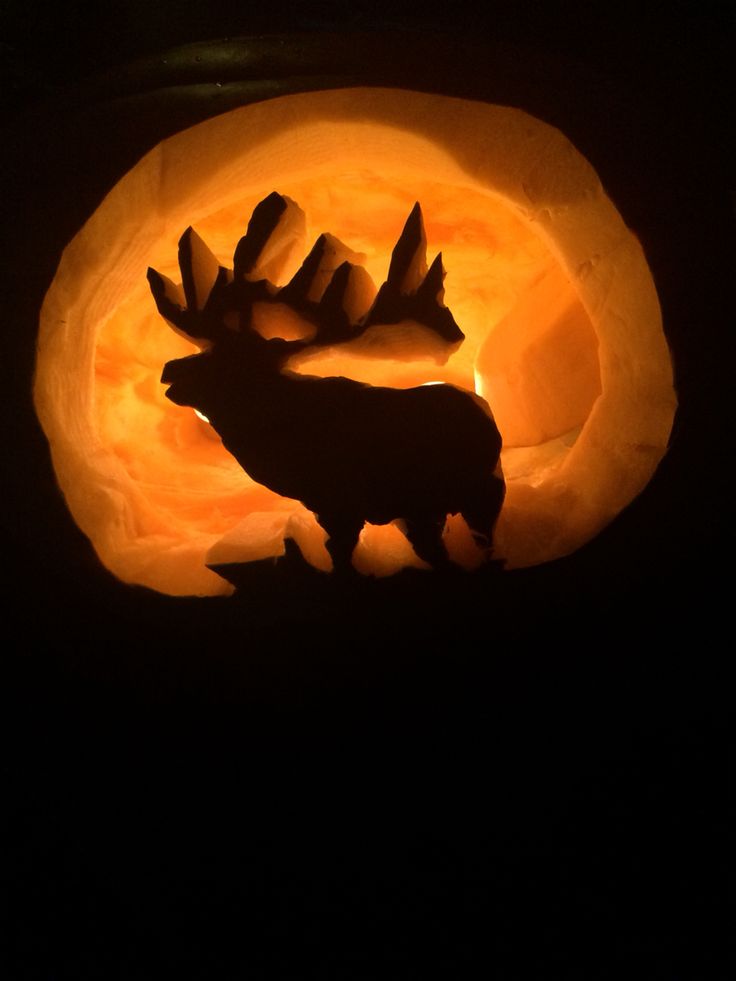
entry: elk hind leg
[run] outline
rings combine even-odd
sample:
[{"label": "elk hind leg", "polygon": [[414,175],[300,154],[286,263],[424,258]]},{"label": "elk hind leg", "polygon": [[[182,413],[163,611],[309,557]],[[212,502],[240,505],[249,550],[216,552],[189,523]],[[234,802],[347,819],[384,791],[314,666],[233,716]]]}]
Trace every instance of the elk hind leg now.
[{"label": "elk hind leg", "polygon": [[487,558],[491,558],[493,547],[493,535],[495,527],[505,496],[505,481],[500,477],[493,475],[484,483],[482,493],[475,494],[472,501],[467,503],[461,510],[461,514],[466,521],[476,543],[486,554]]}]

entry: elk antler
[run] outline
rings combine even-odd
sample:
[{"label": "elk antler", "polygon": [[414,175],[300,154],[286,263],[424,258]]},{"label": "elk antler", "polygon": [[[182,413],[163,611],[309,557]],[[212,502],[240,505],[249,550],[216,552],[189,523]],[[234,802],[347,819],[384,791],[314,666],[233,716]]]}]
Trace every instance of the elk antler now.
[{"label": "elk antler", "polygon": [[465,337],[444,302],[444,271],[441,252],[427,268],[425,232],[420,204],[416,202],[394,248],[386,280],[377,292],[370,276],[362,266],[350,260],[357,256],[331,234],[321,234],[293,278],[280,289],[269,279],[280,266],[305,226],[303,211],[292,201],[274,191],[254,209],[245,236],[239,240],[234,253],[232,274],[224,268],[193,229],[187,229],[179,243],[179,262],[183,287],[177,287],[172,281],[149,268],[148,280],[159,311],[175,330],[200,343],[214,340],[226,326],[234,329],[233,314],[237,315],[237,330],[251,329],[254,303],[285,304],[316,329],[310,341],[289,342],[289,351],[350,342],[379,325],[393,326],[410,320],[426,328],[447,345],[457,346]]}]

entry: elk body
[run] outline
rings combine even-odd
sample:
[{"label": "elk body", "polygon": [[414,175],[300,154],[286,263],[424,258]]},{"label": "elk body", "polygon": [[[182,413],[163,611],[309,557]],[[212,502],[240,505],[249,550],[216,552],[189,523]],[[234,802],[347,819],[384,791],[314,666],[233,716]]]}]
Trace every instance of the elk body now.
[{"label": "elk body", "polygon": [[[314,513],[328,536],[327,546],[336,569],[351,569],[351,556],[364,523],[381,524],[397,521],[419,557],[436,568],[448,562],[442,534],[448,514],[462,514],[477,541],[490,553],[494,528],[506,489],[498,463],[502,440],[486,402],[475,395],[448,384],[431,384],[405,390],[373,386],[341,377],[314,377],[288,369],[288,360],[308,348],[353,340],[373,325],[398,323],[409,319],[429,327],[447,344],[456,346],[464,338],[441,299],[443,274],[440,256],[427,273],[422,267],[426,243],[418,205],[413,211],[393,254],[389,276],[370,307],[357,321],[349,315],[365,271],[345,261],[339,264],[315,300],[314,283],[324,273],[328,252],[334,265],[335,243],[322,236],[292,281],[279,291],[261,276],[261,257],[282,231],[294,203],[273,193],[255,209],[246,235],[236,250],[232,278],[190,229],[180,240],[184,297],[170,281],[149,269],[149,281],[160,312],[174,327],[206,348],[201,353],[167,363],[161,376],[174,403],[199,409],[222,438],[223,444],[252,478],[284,496],[299,500]],[[285,303],[317,329],[308,341],[263,337],[253,326],[255,305]]]}]

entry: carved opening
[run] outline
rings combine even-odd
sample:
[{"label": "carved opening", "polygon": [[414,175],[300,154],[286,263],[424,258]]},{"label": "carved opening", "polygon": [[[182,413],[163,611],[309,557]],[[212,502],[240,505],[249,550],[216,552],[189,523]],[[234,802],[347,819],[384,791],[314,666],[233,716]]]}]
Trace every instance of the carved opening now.
[{"label": "carved opening", "polygon": [[[298,370],[401,388],[444,380],[485,397],[505,442],[501,458],[508,491],[496,530],[496,553],[511,567],[537,564],[567,554],[592,538],[645,487],[666,448],[676,403],[657,295],[641,247],[605,193],[594,171],[560,132],[518,110],[423,94],[375,89],[354,89],[290,96],[236,110],[163,141],[120,181],[65,251],[42,311],[34,399],[49,440],[57,477],[73,515],[107,567],[121,579],[173,594],[216,595],[232,589],[206,565],[281,555],[285,536],[294,537],[308,562],[329,569],[323,534],[310,511],[249,479],[205,422],[190,409],[167,401],[160,381],[162,365],[197,349],[161,324],[145,280],[148,265],[177,281],[177,239],[191,225],[224,265],[257,203],[275,189],[300,203],[307,226],[293,229],[282,254],[271,256],[274,281],[288,283],[315,237],[328,232],[350,249],[349,259],[382,283],[398,235],[415,201],[421,201],[430,248],[443,254],[445,299],[466,339],[446,361],[417,343],[410,325],[395,334],[391,351],[347,350],[345,344],[310,354]],[[420,562],[397,526],[366,526],[353,559],[360,572],[383,575]],[[445,530],[453,559],[470,568],[477,561],[466,525],[451,516]],[[304,324],[286,312],[276,322],[270,312],[259,327],[264,336],[303,337]]]}]

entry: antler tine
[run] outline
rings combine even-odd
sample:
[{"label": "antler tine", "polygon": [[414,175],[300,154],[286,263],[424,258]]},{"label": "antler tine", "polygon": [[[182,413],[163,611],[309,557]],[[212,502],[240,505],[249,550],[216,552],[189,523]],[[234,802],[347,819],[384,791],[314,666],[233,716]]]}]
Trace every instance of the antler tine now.
[{"label": "antler tine", "polygon": [[178,255],[182,281],[181,287],[150,267],[147,278],[159,312],[177,332],[198,343],[215,340],[223,328],[220,319],[215,313],[220,289],[227,281],[227,271],[220,266],[216,258],[201,238],[190,226],[180,238]]},{"label": "antler tine", "polygon": [[367,312],[376,294],[375,284],[365,269],[345,260],[335,271],[319,303],[317,312],[318,328],[315,342],[319,344],[330,344],[352,339],[361,333],[361,320]]},{"label": "antler tine", "polygon": [[429,327],[450,343],[458,343],[464,339],[464,334],[457,324],[451,311],[444,303],[444,279],[446,274],[444,269],[441,251],[433,261],[424,279],[413,297],[414,309],[414,318],[419,322]]},{"label": "antler tine", "polygon": [[191,312],[203,310],[218,277],[220,268],[218,260],[200,236],[190,226],[183,233],[178,244],[178,258],[187,309]]},{"label": "antler tine", "polygon": [[[337,251],[335,244],[339,244],[335,238],[332,244],[326,234],[321,234],[317,239],[299,268],[292,278],[279,292],[279,300],[295,308],[304,306],[317,301],[322,291],[319,279],[324,279],[330,265],[334,268],[334,257]],[[329,244],[333,245],[331,258]]]},{"label": "antler tine", "polygon": [[147,271],[147,279],[158,310],[162,317],[173,327],[185,331],[184,323],[186,316],[186,311],[184,307],[184,295],[181,287],[177,285],[170,279],[151,267]]},{"label": "antler tine", "polygon": [[386,282],[403,294],[415,292],[419,287],[427,271],[426,252],[427,240],[420,203],[416,201],[409,215],[393,250]]},{"label": "antler tine", "polygon": [[201,346],[206,342],[215,340],[220,334],[222,327],[219,319],[207,310],[202,311],[186,309],[183,304],[184,298],[183,289],[168,278],[150,267],[147,272],[147,277],[151,291],[158,310],[161,315],[177,333]]},{"label": "antler tine", "polygon": [[283,262],[295,244],[302,241],[305,235],[306,219],[303,211],[294,201],[273,191],[256,206],[249,221],[246,233],[237,244],[233,258],[233,270],[236,281],[244,279],[253,281],[278,278]]},{"label": "antler tine", "polygon": [[456,344],[464,340],[464,335],[455,321],[450,310],[444,304],[444,270],[440,252],[428,270],[426,259],[426,236],[420,204],[416,202],[410,213],[393,251],[387,279],[379,289],[377,297],[364,322],[364,329],[377,324],[391,325],[406,320],[414,320],[436,333],[446,342]]},{"label": "antler tine", "polygon": [[355,337],[360,331],[360,323],[375,296],[375,285],[365,269],[351,262],[348,257],[357,256],[334,235],[321,234],[299,269],[288,284],[279,291],[275,299],[286,304],[318,328],[312,344],[338,343]]}]

